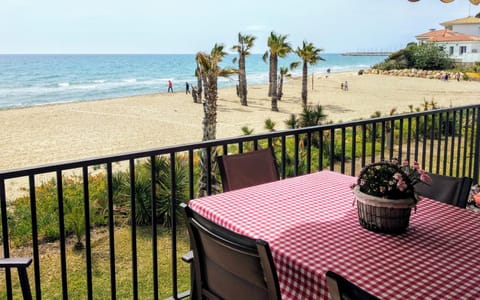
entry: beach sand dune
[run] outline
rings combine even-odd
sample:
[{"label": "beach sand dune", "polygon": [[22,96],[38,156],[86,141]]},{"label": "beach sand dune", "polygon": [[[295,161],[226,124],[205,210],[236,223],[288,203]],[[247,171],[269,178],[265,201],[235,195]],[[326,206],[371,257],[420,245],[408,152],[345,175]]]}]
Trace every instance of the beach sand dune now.
[{"label": "beach sand dune", "polygon": [[[202,105],[193,103],[192,97],[181,92],[170,94],[157,94],[102,100],[50,105],[0,111],[0,166],[1,170],[12,169],[148,149],[157,147],[201,141],[203,109]],[[374,75],[358,75],[354,72],[332,73],[327,79],[324,75],[316,75],[313,89],[309,77],[309,104],[321,104],[328,119],[335,122],[367,118],[377,110],[386,116],[393,107],[399,112],[409,112],[408,106],[421,107],[424,101],[433,101],[442,107],[457,106],[478,103],[480,94],[480,82],[453,81],[445,82],[440,80]],[[285,84],[283,100],[279,102],[280,112],[272,112],[266,85],[250,86],[248,92],[248,107],[241,106],[233,88],[219,89],[217,123],[217,138],[238,136],[242,134],[241,128],[246,125],[257,133],[265,132],[264,121],[269,118],[276,123],[276,130],[286,129],[285,122],[291,113],[301,113],[301,79],[288,79]],[[349,91],[340,90],[340,84],[346,81],[349,85]]]}]

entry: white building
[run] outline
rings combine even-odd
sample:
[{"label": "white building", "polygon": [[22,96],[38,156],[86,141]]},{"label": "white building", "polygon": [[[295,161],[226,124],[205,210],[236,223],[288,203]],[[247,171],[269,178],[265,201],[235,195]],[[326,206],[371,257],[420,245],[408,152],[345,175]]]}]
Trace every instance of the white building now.
[{"label": "white building", "polygon": [[445,28],[440,30],[433,30],[416,36],[419,44],[427,42],[432,42],[437,44],[445,49],[451,58],[458,62],[469,63],[480,61],[480,18],[470,17],[444,22],[440,24]]}]

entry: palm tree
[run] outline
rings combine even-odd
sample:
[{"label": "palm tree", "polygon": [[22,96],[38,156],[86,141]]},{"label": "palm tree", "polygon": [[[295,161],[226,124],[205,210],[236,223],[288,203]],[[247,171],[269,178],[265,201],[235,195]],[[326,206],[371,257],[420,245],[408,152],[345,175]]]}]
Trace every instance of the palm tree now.
[{"label": "palm tree", "polygon": [[319,54],[324,50],[320,48],[317,48],[311,43],[304,41],[303,42],[302,48],[298,47],[295,52],[303,61],[302,76],[302,94],[301,92],[302,103],[304,107],[307,105],[307,84],[308,68],[308,64],[312,65],[316,64],[320,60],[325,60]]},{"label": "palm tree", "polygon": [[[224,46],[216,43],[209,54],[202,52],[197,53],[196,58],[200,73],[202,78],[205,98],[203,103],[204,109],[204,117],[202,122],[203,126],[203,141],[216,139],[217,107],[218,90],[217,83],[218,77],[227,77],[237,71],[230,68],[221,68],[219,64],[227,53],[224,50]],[[201,151],[200,156],[201,171],[198,195],[203,196],[207,195],[207,177],[212,178],[212,192],[219,192],[221,189],[215,175],[216,167],[216,152],[215,148],[211,148],[211,154],[210,152],[211,162],[207,160],[207,150]],[[211,174],[208,173],[208,165],[211,164]]]},{"label": "palm tree", "polygon": [[278,111],[278,107],[277,103],[278,99],[277,90],[277,79],[278,57],[283,58],[292,51],[290,44],[286,40],[288,35],[278,35],[272,31],[268,39],[268,44],[269,50],[267,50],[263,56],[263,60],[266,62],[267,58],[269,58],[269,91],[268,96],[272,97],[271,111]]},{"label": "palm tree", "polygon": [[280,67],[280,74],[278,88],[278,89],[277,93],[278,97],[279,102],[282,98],[283,94],[283,82],[285,77],[291,77],[291,73],[289,73],[289,68],[287,67]]},{"label": "palm tree", "polygon": [[298,66],[299,62],[292,62],[290,65],[290,69],[287,67],[280,67],[280,74],[278,88],[278,89],[277,93],[278,97],[279,102],[282,98],[283,96],[283,86],[284,78],[289,77],[293,76],[292,75],[289,71],[294,69]]},{"label": "palm tree", "polygon": [[[238,60],[238,75],[239,79],[238,92],[240,99],[241,105],[247,106],[247,85],[246,74],[245,61],[246,57],[250,55],[250,51],[249,50],[253,47],[256,37],[251,35],[242,35],[240,32],[238,35],[238,44],[233,46],[232,49],[237,51],[239,55]],[[237,59],[236,56],[233,60],[233,63],[236,63]]]}]

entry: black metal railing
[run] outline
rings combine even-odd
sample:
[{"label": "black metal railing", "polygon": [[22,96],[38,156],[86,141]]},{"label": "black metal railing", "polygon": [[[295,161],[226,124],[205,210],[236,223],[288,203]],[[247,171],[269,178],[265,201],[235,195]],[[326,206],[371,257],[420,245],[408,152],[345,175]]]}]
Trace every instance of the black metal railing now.
[{"label": "black metal railing", "polygon": [[[278,163],[281,179],[327,169],[355,176],[368,163],[393,158],[415,160],[429,172],[453,176],[470,176],[478,183],[480,144],[480,105],[468,106],[399,115],[389,117],[296,129],[174,146],[96,158],[0,172],[0,195],[3,257],[26,255],[34,257],[33,269],[29,269],[33,293],[40,300],[48,288],[59,287],[54,293],[59,298],[154,298],[182,298],[188,295],[188,273],[188,267],[182,267],[183,278],[179,284],[179,257],[186,248],[177,248],[179,239],[184,239],[176,211],[179,203],[196,197],[201,176],[200,158],[206,154],[206,162],[214,162],[217,155],[245,152],[269,146],[273,147]],[[8,271],[0,275],[5,283],[0,289],[0,297],[13,298],[18,286],[15,276]],[[53,239],[43,232],[44,221],[42,213],[46,199],[54,199],[53,209],[49,216],[57,233]],[[19,229],[15,226],[18,216],[19,202],[29,205],[27,230],[18,238]],[[96,230],[107,231],[108,243],[100,253],[95,250],[92,235]],[[208,163],[207,194],[211,194],[218,180],[215,165]],[[139,253],[139,231],[152,240],[147,259]],[[46,244],[54,244],[59,260],[48,261],[49,267],[44,262],[48,256],[42,248]],[[71,236],[78,231],[80,244],[85,244],[76,252],[71,253]],[[148,284],[139,279],[140,265],[150,264]],[[71,229],[71,215],[77,212],[81,222]],[[147,166],[149,171],[147,187],[141,186],[145,174],[141,166]],[[128,238],[118,236],[120,226],[127,227],[130,233]],[[119,270],[118,263],[129,259],[130,270]],[[21,181],[24,185],[24,194],[18,194],[9,187],[13,185],[18,189]],[[169,266],[159,265],[159,258],[170,256]],[[71,192],[70,185],[80,184],[80,193]],[[127,257],[120,257],[119,250],[130,249]],[[95,224],[99,211],[104,214],[101,222]],[[79,272],[71,269],[81,268],[80,279],[72,280]],[[103,272],[108,275],[108,281],[96,275]],[[51,271],[56,269],[60,275],[52,279]],[[150,220],[138,216],[150,212]],[[100,185],[105,188],[98,190],[96,178],[100,178]],[[169,245],[165,245],[164,236],[168,236]],[[100,266],[102,262],[107,262],[104,271]],[[76,206],[70,201],[79,198]],[[121,186],[127,186],[127,191],[122,192]],[[72,264],[73,257],[81,259]],[[159,223],[166,225],[168,229],[164,230]],[[16,241],[22,237],[28,242]],[[116,277],[126,272],[128,276]],[[147,202],[147,211],[143,206]]]}]

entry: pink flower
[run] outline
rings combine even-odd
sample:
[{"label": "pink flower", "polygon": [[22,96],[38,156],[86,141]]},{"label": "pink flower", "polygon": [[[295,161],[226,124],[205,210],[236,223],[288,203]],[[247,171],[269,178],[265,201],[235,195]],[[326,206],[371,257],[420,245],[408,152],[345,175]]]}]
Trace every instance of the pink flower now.
[{"label": "pink flower", "polygon": [[397,172],[397,174],[396,172],[393,176],[393,178],[397,180],[397,181],[402,180],[402,175],[401,174]]},{"label": "pink flower", "polygon": [[414,161],[413,166],[414,169],[419,169],[419,163],[416,161]]},{"label": "pink flower", "polygon": [[408,160],[403,160],[402,165],[403,166],[408,166],[409,163]]},{"label": "pink flower", "polygon": [[408,186],[407,185],[403,180],[399,180],[397,183],[397,186],[399,190],[403,192],[404,191],[406,190]]},{"label": "pink flower", "polygon": [[381,193],[384,193],[386,190],[387,189],[383,186],[379,186],[381,187],[379,189]]}]

